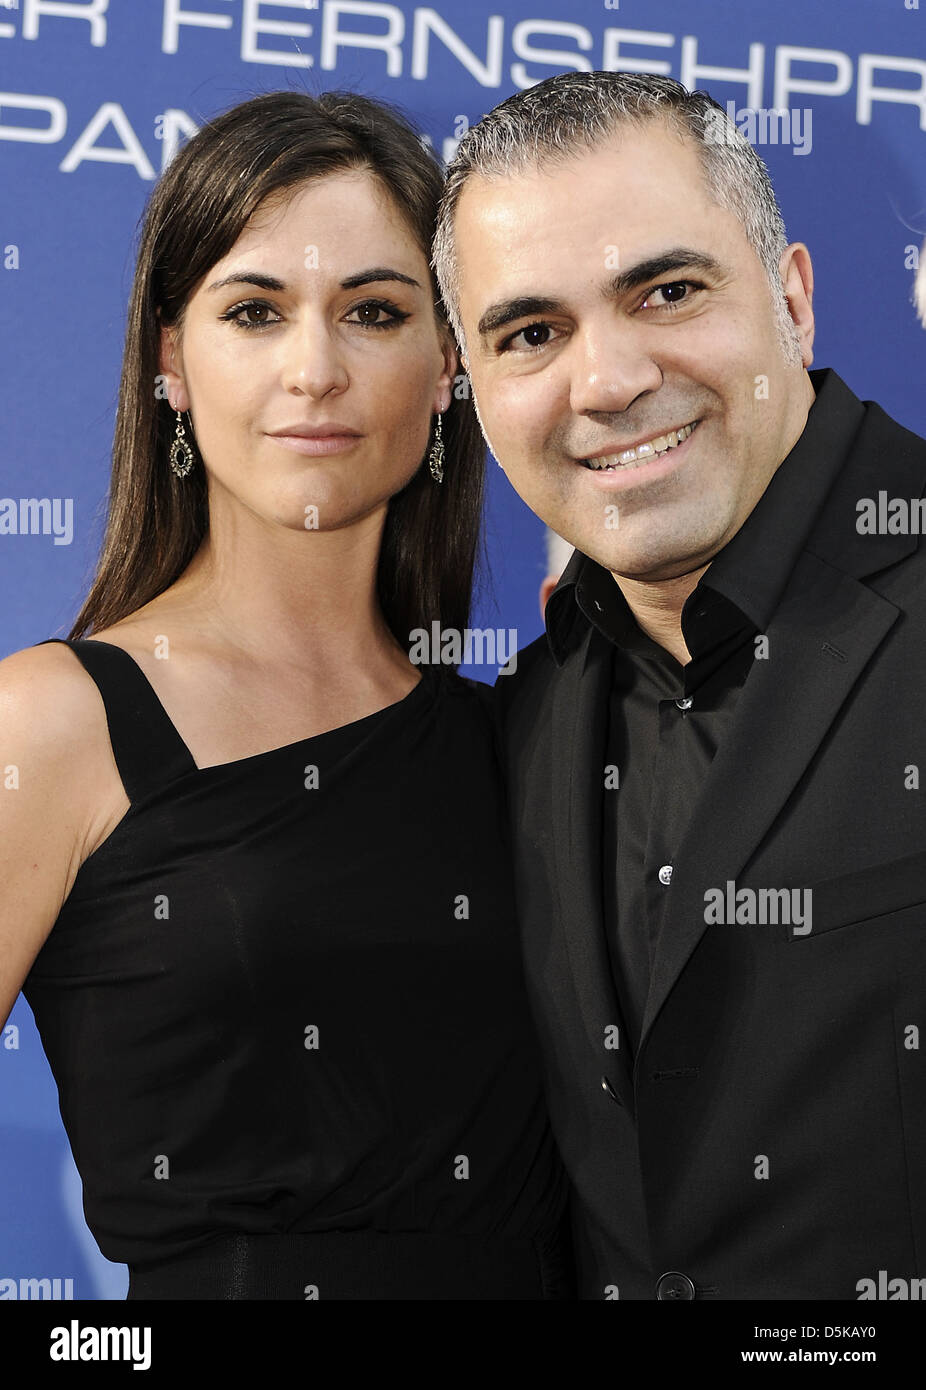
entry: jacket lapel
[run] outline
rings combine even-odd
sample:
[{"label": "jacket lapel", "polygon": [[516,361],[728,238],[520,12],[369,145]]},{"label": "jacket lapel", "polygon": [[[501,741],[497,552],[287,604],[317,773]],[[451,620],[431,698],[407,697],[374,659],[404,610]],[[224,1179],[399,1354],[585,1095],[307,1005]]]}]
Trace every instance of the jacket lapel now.
[{"label": "jacket lapel", "polygon": [[638,1056],[668,995],[705,930],[704,893],[709,888],[721,888],[744,869],[800,779],[860,675],[898,616],[897,607],[850,575],[805,550],[797,564],[768,631],[768,659],[757,659],[744,685],[729,736],[717,751],[676,856],[654,963]]},{"label": "jacket lapel", "polygon": [[[552,758],[552,784],[556,881],[561,904],[561,917],[578,998],[590,1043],[602,1064],[602,1069],[627,1110],[633,1115],[633,1092],[623,1023],[614,986],[605,931],[602,891],[602,807],[611,667],[611,646],[597,630],[591,627],[554,680]],[[615,1051],[605,1050],[606,1027],[618,1025],[619,1046]]]}]

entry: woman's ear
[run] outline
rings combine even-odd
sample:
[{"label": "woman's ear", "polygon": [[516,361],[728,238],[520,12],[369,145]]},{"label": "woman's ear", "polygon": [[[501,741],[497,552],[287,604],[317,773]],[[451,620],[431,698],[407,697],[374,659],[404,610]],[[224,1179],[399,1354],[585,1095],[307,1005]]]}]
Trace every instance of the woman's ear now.
[{"label": "woman's ear", "polygon": [[187,412],[191,406],[182,374],[182,358],[178,336],[174,327],[161,324],[159,331],[159,373],[167,391],[167,397],[172,409]]},{"label": "woman's ear", "polygon": [[453,386],[458,367],[458,353],[449,330],[442,335],[442,348],[444,369],[438,380],[438,395],[436,409],[442,412],[449,408]]}]

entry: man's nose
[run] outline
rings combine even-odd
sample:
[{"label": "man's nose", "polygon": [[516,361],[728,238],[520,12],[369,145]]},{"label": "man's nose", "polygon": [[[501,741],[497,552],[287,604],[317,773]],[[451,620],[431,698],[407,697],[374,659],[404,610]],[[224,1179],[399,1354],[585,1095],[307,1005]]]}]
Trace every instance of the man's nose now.
[{"label": "man's nose", "polygon": [[623,412],[641,395],[660,388],[664,376],[642,334],[626,322],[610,318],[588,324],[575,334],[569,348],[570,386],[570,407],[577,414]]},{"label": "man's nose", "polygon": [[288,392],[305,395],[319,399],[333,390],[343,391],[350,382],[341,345],[334,328],[319,316],[311,316],[305,321],[292,327],[286,344],[283,372],[283,385]]}]

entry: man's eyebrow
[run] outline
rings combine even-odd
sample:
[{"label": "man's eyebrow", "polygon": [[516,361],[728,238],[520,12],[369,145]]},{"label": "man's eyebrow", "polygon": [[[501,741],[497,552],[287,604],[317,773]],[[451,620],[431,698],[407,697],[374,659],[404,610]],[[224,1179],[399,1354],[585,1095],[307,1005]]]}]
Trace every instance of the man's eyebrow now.
[{"label": "man's eyebrow", "polygon": [[699,270],[703,273],[717,275],[723,270],[720,264],[712,255],[691,248],[676,247],[658,255],[646,259],[616,274],[609,284],[612,294],[619,296],[672,272],[687,269]]},{"label": "man's eyebrow", "polygon": [[[380,266],[356,273],[343,279],[340,283],[342,289],[353,289],[366,284],[387,281],[396,281],[420,288],[419,281],[393,268]],[[234,284],[251,284],[270,291],[286,292],[287,286],[277,278],[257,271],[240,270],[208,286],[210,293]]]},{"label": "man's eyebrow", "polygon": [[562,302],[554,299],[532,296],[522,296],[517,298],[500,301],[490,306],[478,321],[477,332],[481,338],[485,338],[512,321],[526,316],[555,313],[563,310]]},{"label": "man's eyebrow", "polygon": [[[642,261],[616,274],[607,285],[612,296],[618,297],[668,273],[684,269],[698,270],[707,274],[719,274],[723,268],[714,257],[691,248],[677,247]],[[520,296],[492,304],[480,318],[477,328],[478,334],[484,339],[510,322],[529,316],[564,312],[564,303],[553,298],[534,296]]]}]

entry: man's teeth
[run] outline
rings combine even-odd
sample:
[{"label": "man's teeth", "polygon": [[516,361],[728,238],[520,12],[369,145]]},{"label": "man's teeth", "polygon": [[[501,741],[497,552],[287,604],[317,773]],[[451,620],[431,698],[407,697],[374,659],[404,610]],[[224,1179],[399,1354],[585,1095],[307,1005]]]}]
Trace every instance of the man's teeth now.
[{"label": "man's teeth", "polygon": [[602,456],[582,461],[586,467],[595,470],[611,469],[634,463],[664,453],[682,443],[696,428],[699,421],[695,421],[667,434],[641,444],[634,449],[628,449],[618,454]]}]

